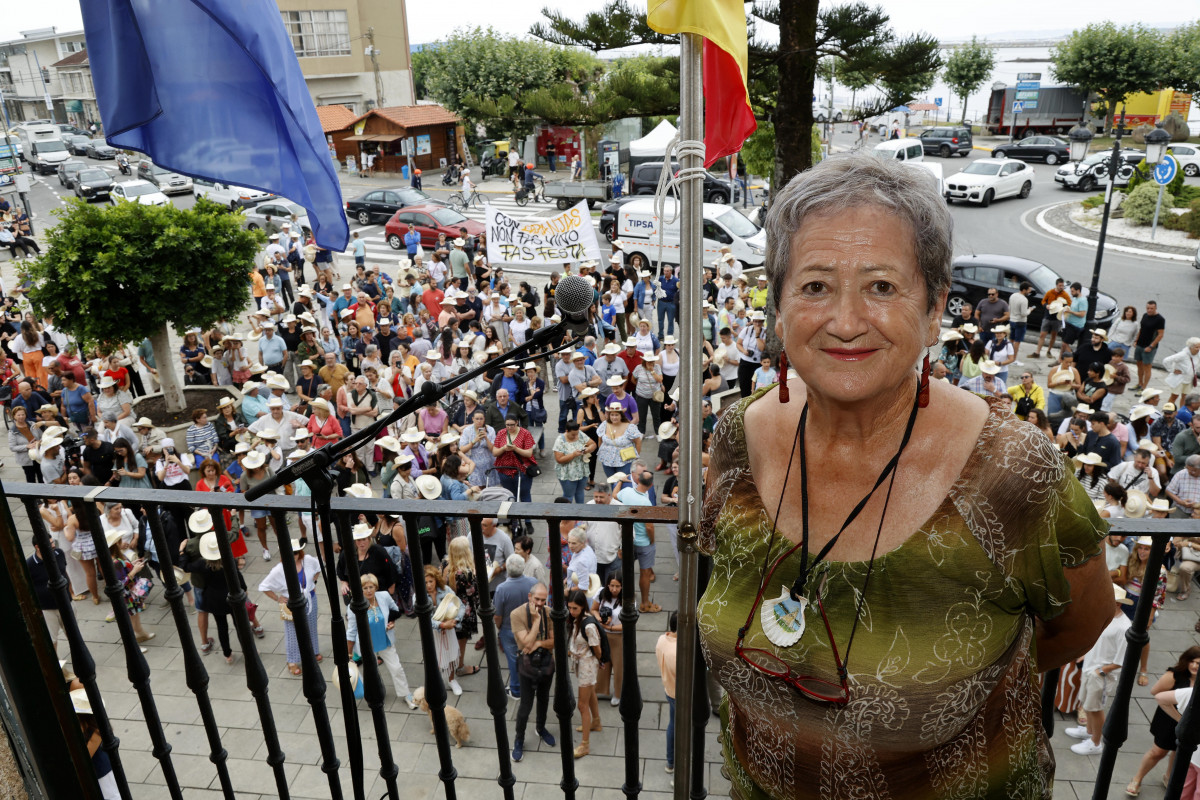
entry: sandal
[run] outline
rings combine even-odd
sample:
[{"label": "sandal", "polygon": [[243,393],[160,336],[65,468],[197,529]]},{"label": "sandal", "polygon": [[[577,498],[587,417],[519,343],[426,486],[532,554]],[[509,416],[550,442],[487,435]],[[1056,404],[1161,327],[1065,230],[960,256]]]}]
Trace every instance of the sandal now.
[{"label": "sandal", "polygon": [[1190,593],[1186,592],[1181,592],[1177,594],[1175,599],[1178,601],[1184,601],[1188,599]]},{"label": "sandal", "polygon": [[291,675],[296,676],[301,675],[302,671],[300,666],[295,664],[289,664],[288,669]]},{"label": "sandal", "polygon": [[1139,686],[1147,686],[1149,682],[1148,675],[1146,672],[1139,672],[1137,682]]},{"label": "sandal", "polygon": [[1139,795],[1140,791],[1140,782],[1134,781],[1130,781],[1125,790],[1125,794],[1128,796],[1135,797]]},{"label": "sandal", "polygon": [[82,601],[89,598],[89,594],[86,592],[74,595],[72,599],[77,602]]},{"label": "sandal", "polygon": [[473,675],[479,672],[479,666],[463,666],[458,668],[457,672],[457,676],[468,676]]},{"label": "sandal", "polygon": [[654,603],[643,603],[639,608],[640,613],[655,613],[663,611],[660,606]]}]

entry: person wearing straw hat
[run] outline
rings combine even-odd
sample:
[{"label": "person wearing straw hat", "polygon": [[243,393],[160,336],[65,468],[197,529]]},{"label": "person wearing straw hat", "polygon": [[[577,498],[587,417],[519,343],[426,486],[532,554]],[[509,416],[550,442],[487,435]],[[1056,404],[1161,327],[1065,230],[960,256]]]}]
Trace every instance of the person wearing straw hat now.
[{"label": "person wearing straw hat", "polygon": [[121,800],[122,796],[108,753],[103,749],[103,737],[94,717],[93,707],[84,688],[74,688],[68,693],[79,724],[103,800]]},{"label": "person wearing straw hat", "polygon": [[1055,287],[1047,291],[1042,297],[1043,315],[1040,325],[1038,341],[1034,351],[1029,357],[1040,358],[1043,344],[1049,333],[1049,343],[1046,348],[1047,354],[1053,349],[1056,339],[1061,329],[1061,321],[1059,317],[1063,307],[1069,302],[1070,297],[1065,287],[1065,280],[1061,277],[1056,280]]},{"label": "person wearing straw hat", "polygon": [[147,558],[138,558],[134,552],[127,550],[124,546],[124,531],[120,528],[114,528],[105,533],[105,540],[115,573],[117,584],[122,587],[123,598],[138,644],[143,643],[155,638],[156,633],[144,631],[140,617],[153,584],[148,576],[138,576],[147,565]]},{"label": "person wearing straw hat", "polygon": [[[275,474],[266,463],[266,456],[258,450],[252,450],[242,460],[243,473],[239,481],[241,493],[245,493]],[[262,550],[262,557],[264,561],[271,561],[271,554],[267,543],[266,532],[266,526],[269,519],[273,530],[278,537],[277,524],[275,518],[266,509],[251,509],[250,513],[255,523],[256,531]]]},{"label": "person wearing straw hat", "polygon": [[1124,659],[1127,644],[1126,633],[1131,626],[1130,615],[1134,602],[1121,586],[1113,585],[1116,609],[1111,620],[1093,646],[1084,656],[1081,674],[1081,707],[1086,715],[1087,724],[1066,729],[1065,733],[1070,737],[1083,740],[1070,748],[1072,752],[1082,755],[1097,755],[1104,750],[1100,742],[1105,716],[1104,707],[1116,691],[1118,676]]},{"label": "person wearing straw hat", "polygon": [[[1150,551],[1154,544],[1153,539],[1147,535],[1136,539],[1126,566],[1122,568],[1116,584],[1124,587],[1133,603],[1130,607],[1121,609],[1132,622],[1136,605],[1142,594]],[[1166,593],[1167,571],[1164,564],[1160,569],[1160,575],[1152,601],[1154,610],[1147,625],[1148,630],[1156,619],[1158,611],[1164,605]],[[1148,642],[1143,649],[1137,682],[1139,686],[1145,686],[1149,683],[1147,668],[1150,646]]]},{"label": "person wearing straw hat", "polygon": [[1008,379],[1009,365],[1015,361],[1015,349],[1009,337],[1010,330],[1012,330],[1007,322],[993,325],[991,329],[992,339],[986,340],[985,349],[985,356],[1001,367],[997,376],[1007,387]]},{"label": "person wearing straw hat", "polygon": [[[199,536],[197,548],[184,547],[180,567],[191,573],[197,586],[202,586],[203,612],[211,616],[217,625],[218,642],[227,664],[232,664],[234,660],[230,636],[229,615],[233,612],[227,598],[231,591],[222,562],[217,532],[210,530]],[[246,590],[245,581],[239,570],[237,576],[240,590]],[[206,520],[196,520],[196,525],[189,519],[189,527],[201,527]],[[211,640],[205,640],[206,648],[211,647]],[[207,514],[206,510],[193,515],[194,520],[200,513]],[[259,633],[262,628],[256,624]]]},{"label": "person wearing straw hat", "polygon": [[1085,452],[1081,450],[1072,458],[1079,466],[1076,476],[1090,498],[1094,501],[1103,501],[1103,493],[1107,480],[1107,472],[1102,457],[1096,453]]},{"label": "person wearing straw hat", "polygon": [[980,375],[959,382],[960,388],[987,398],[996,398],[1007,394],[1007,388],[998,375],[1003,370],[999,365],[989,359],[984,359],[979,365]]},{"label": "person wearing straw hat", "polygon": [[280,605],[280,615],[283,622],[287,663],[289,673],[297,677],[302,672],[299,642],[292,611],[287,605],[290,597],[284,569],[295,570],[305,606],[305,613],[312,651],[318,662],[322,661],[318,632],[318,591],[321,566],[317,558],[305,552],[306,544],[304,540],[292,539],[293,561],[286,566],[282,561],[274,566],[259,584],[258,589],[270,599]]}]

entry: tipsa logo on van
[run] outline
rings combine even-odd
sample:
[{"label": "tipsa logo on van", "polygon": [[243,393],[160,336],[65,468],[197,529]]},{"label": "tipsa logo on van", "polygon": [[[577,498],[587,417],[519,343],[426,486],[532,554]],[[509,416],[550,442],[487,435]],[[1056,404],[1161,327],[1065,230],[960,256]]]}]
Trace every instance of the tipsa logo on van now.
[{"label": "tipsa logo on van", "polygon": [[637,229],[647,229],[652,230],[654,227],[654,221],[647,219],[632,218],[627,220],[627,223],[630,228]]}]

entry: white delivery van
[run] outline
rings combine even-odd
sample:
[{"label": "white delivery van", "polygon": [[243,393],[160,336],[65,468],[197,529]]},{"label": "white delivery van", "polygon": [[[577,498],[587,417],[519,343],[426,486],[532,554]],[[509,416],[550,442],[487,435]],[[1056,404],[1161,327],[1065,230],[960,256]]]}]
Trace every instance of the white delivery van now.
[{"label": "white delivery van", "polygon": [[905,161],[922,161],[924,156],[924,147],[919,139],[911,138],[886,140],[875,145],[873,149],[874,154],[880,157]]},{"label": "white delivery van", "polygon": [[[619,244],[627,259],[634,253],[640,253],[647,264],[659,262],[676,265],[680,264],[680,225],[678,219],[664,225],[655,213],[653,197],[629,202],[620,207],[614,229],[614,242]],[[703,262],[705,266],[720,255],[720,247],[729,246],[734,257],[749,267],[763,264],[766,244],[766,233],[737,210],[728,205],[703,203]],[[665,212],[668,219],[676,215],[676,200],[668,198],[665,205]],[[661,254],[659,244],[660,229],[662,233]]]},{"label": "white delivery van", "polygon": [[61,138],[61,132],[58,126],[53,124],[25,124],[15,128],[21,145],[22,155],[33,171],[45,174],[53,173],[62,162],[69,160],[71,155]]},{"label": "white delivery van", "polygon": [[931,177],[937,191],[940,196],[945,196],[943,169],[941,163],[921,160],[922,161],[903,161],[905,165],[922,172],[928,173]]}]

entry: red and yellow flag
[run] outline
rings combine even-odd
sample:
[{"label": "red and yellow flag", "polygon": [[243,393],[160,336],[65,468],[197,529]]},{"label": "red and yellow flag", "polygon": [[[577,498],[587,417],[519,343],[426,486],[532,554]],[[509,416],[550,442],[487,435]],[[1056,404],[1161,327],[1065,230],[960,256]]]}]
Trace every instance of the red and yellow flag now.
[{"label": "red and yellow flag", "polygon": [[747,30],[743,0],[649,0],[647,20],[650,27],[663,34],[693,33],[704,37],[703,64],[703,86],[705,101],[705,167],[709,166],[720,158],[738,152],[746,138],[754,132],[757,126],[748,97],[748,57]]}]

